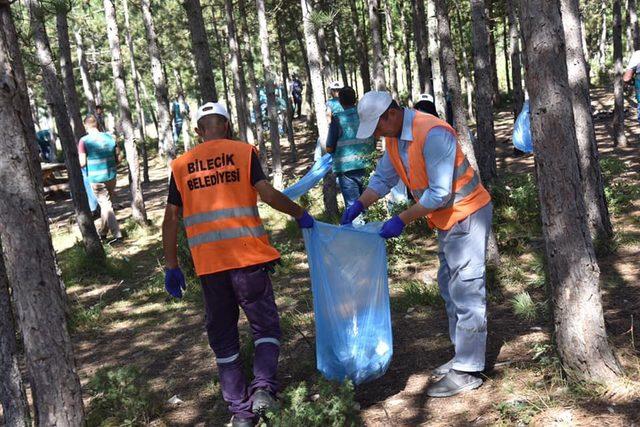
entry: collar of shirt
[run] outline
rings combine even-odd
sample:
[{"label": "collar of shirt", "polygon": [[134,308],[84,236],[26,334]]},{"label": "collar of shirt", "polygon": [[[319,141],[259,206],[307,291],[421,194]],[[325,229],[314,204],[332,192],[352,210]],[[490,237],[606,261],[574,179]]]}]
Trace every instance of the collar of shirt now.
[{"label": "collar of shirt", "polygon": [[415,116],[415,111],[408,108],[404,108],[404,113],[402,127],[402,131],[399,139],[403,142],[409,142],[413,140],[413,120]]}]

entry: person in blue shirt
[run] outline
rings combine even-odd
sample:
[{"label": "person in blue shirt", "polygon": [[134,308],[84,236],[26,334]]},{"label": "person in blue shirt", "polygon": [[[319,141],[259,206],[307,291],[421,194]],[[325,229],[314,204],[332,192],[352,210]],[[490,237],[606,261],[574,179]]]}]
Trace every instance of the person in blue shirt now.
[{"label": "person in blue shirt", "polygon": [[330,122],[332,115],[337,113],[343,111],[343,107],[341,105],[339,101],[339,94],[340,90],[345,86],[339,81],[334,81],[330,83],[329,88],[330,97],[326,103],[326,113],[328,121]]},{"label": "person in blue shirt", "polygon": [[293,77],[291,85],[291,91],[293,102],[293,106],[295,118],[300,118],[301,114],[302,98],[302,94],[304,87],[304,85],[300,79],[298,78],[297,74],[293,74]]},{"label": "person in blue shirt", "polygon": [[189,113],[189,105],[185,102],[183,94],[179,94],[172,104],[171,111],[171,115],[173,119],[174,125],[174,130],[173,135],[175,144],[178,144],[179,140],[182,130],[184,119]]},{"label": "person in blue shirt", "polygon": [[375,140],[371,137],[364,139],[356,139],[356,133],[360,122],[358,116],[356,105],[356,95],[354,89],[350,87],[344,87],[339,90],[338,98],[343,110],[333,114],[329,128],[325,150],[333,156],[333,171],[337,176],[345,204],[345,208],[349,208],[360,196],[364,190],[364,182],[368,169],[371,165],[371,155],[375,149]]},{"label": "person in blue shirt", "polygon": [[98,231],[102,239],[105,240],[110,230],[115,241],[119,241],[123,237],[113,209],[113,202],[116,183],[117,166],[119,157],[119,151],[115,139],[109,134],[98,130],[98,121],[95,116],[90,115],[85,118],[84,123],[87,134],[79,140],[78,149],[80,166],[87,169],[87,178],[97,198],[101,213],[101,225]]}]

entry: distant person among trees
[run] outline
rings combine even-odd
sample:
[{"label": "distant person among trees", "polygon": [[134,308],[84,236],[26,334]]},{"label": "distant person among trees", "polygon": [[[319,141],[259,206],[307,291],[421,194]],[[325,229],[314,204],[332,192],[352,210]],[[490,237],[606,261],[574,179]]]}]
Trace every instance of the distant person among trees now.
[{"label": "distant person among trees", "polygon": [[414,109],[429,114],[433,115],[439,118],[434,101],[434,99],[432,95],[426,93],[420,95],[418,99],[414,105]]},{"label": "distant person among trees", "polygon": [[341,81],[332,81],[329,86],[329,91],[330,97],[326,103],[326,112],[327,118],[330,123],[331,120],[331,116],[339,112],[344,111],[339,101],[339,94],[340,90],[344,87]]},{"label": "distant person among trees", "polygon": [[432,397],[447,397],[480,387],[483,381],[477,374],[484,369],[487,333],[485,275],[486,246],[491,227],[492,215],[491,197],[480,181],[478,173],[471,167],[457,140],[455,130],[444,121],[433,116],[408,108],[400,108],[388,92],[371,92],[365,94],[358,104],[359,126],[356,137],[363,138],[384,136],[387,141],[387,148],[362,196],[342,215],[341,224],[349,224],[372,204],[389,193],[392,187],[402,180],[414,195],[416,203],[383,224],[379,235],[386,239],[399,236],[407,225],[424,216],[432,228],[438,229],[440,267],[438,274],[438,282],[449,320],[449,334],[456,353],[451,360],[434,370],[435,374],[443,377],[428,387],[425,393]]},{"label": "distant person among trees", "polygon": [[99,131],[96,116],[88,115],[84,121],[87,134],[80,139],[78,146],[79,159],[81,168],[86,166],[87,178],[96,196],[101,211],[101,224],[98,230],[100,237],[105,241],[110,230],[115,242],[123,237],[113,209],[114,192],[116,185],[117,166],[119,159],[119,149],[114,138],[108,133]]},{"label": "distant person among trees", "polygon": [[184,121],[184,117],[190,115],[190,110],[188,105],[185,101],[183,94],[179,94],[172,104],[171,111],[171,115],[174,123],[173,132],[174,142],[177,146],[181,134]]},{"label": "distant person among trees", "polygon": [[367,170],[371,165],[371,155],[375,150],[375,140],[371,137],[364,139],[356,138],[359,121],[356,105],[356,95],[353,88],[346,86],[339,90],[338,98],[343,110],[332,115],[327,138],[326,148],[327,152],[332,154],[333,160],[333,170],[337,176],[345,204],[345,208],[349,208],[360,196],[364,190],[364,181],[367,174]]},{"label": "distant person among trees", "polygon": [[626,83],[630,83],[634,81],[636,100],[638,105],[637,112],[637,119],[640,123],[640,76],[638,76],[640,64],[640,50],[636,50],[632,55],[627,66],[627,68],[623,76],[623,81]]},{"label": "distant person among trees", "polygon": [[107,132],[107,129],[105,119],[105,114],[104,109],[102,105],[96,105],[95,110],[95,118],[97,121],[97,129],[101,132]]},{"label": "distant person among trees", "polygon": [[[278,251],[270,245],[257,208],[257,197],[275,209],[294,217],[301,228],[312,228],[314,220],[305,210],[271,186],[263,171],[255,148],[247,143],[227,139],[230,127],[228,111],[220,104],[209,102],[198,109],[196,132],[203,142],[173,161],[168,200],[163,223],[163,240],[165,260],[165,288],[174,297],[181,298],[186,285],[177,257],[177,236],[179,217],[182,216],[195,269],[202,286],[206,312],[206,327],[210,345],[215,354],[223,397],[233,415],[231,421],[232,427],[253,426],[256,418],[275,405],[275,394],[278,388],[276,377],[281,333],[278,314],[269,273],[280,258]],[[240,352],[238,325],[239,307],[243,309],[251,327],[255,350],[253,365],[254,378],[250,385],[246,384]]]},{"label": "distant person among trees", "polygon": [[290,88],[292,96],[294,112],[296,118],[300,118],[301,114],[302,99],[302,95],[304,87],[304,85],[300,79],[298,78],[297,74],[293,74],[293,78],[291,84],[291,88]]}]

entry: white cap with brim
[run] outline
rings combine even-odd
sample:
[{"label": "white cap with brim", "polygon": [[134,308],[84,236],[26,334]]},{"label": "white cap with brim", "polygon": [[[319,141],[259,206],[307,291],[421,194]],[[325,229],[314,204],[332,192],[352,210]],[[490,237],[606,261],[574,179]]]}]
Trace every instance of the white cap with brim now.
[{"label": "white cap with brim", "polygon": [[430,94],[424,93],[419,96],[418,102],[423,101],[434,102],[434,99],[432,95]]},{"label": "white cap with brim", "polygon": [[356,136],[359,139],[366,139],[373,135],[378,123],[380,117],[388,108],[392,102],[392,97],[390,93],[385,91],[371,91],[364,94],[360,101],[358,103],[358,114],[360,122]]},{"label": "white cap with brim", "polygon": [[230,117],[225,107],[219,103],[215,102],[209,102],[199,107],[196,117],[196,123],[203,117],[214,114],[223,116],[228,120],[230,120]]},{"label": "white cap with brim", "polygon": [[343,88],[344,87],[341,81],[334,81],[330,83],[329,88],[331,90],[338,90]]}]

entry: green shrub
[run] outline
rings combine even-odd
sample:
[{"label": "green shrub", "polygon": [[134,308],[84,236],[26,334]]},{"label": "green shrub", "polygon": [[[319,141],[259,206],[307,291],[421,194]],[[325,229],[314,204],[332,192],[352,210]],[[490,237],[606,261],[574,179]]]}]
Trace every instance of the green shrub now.
[{"label": "green shrub", "polygon": [[339,385],[320,378],[319,383],[308,386],[305,381],[289,387],[282,393],[281,408],[272,412],[267,415],[268,425],[274,427],[302,426],[309,427],[342,427],[363,425],[358,412],[359,406],[354,401],[354,387],[349,381]]},{"label": "green shrub", "polygon": [[407,307],[424,306],[436,306],[441,304],[442,302],[438,285],[436,282],[431,282],[429,285],[419,280],[412,280],[402,284],[404,305]]},{"label": "green shrub", "polygon": [[513,298],[511,300],[512,307],[515,314],[521,319],[525,321],[531,322],[537,319],[538,315],[537,306],[531,297],[529,293],[525,291],[518,294]]},{"label": "green shrub", "polygon": [[89,330],[93,330],[101,326],[102,322],[101,315],[106,303],[102,301],[101,301],[89,307],[85,307],[79,304],[80,303],[71,305],[70,315],[68,321],[68,326],[71,332],[84,332]]},{"label": "green shrub", "polygon": [[116,280],[123,280],[132,276],[132,267],[126,258],[120,258],[108,253],[107,258],[104,262],[98,261],[94,258],[88,256],[80,243],[79,243],[57,255],[58,262],[62,273],[63,282],[68,285],[82,283],[86,281],[94,282],[98,279],[103,278],[106,276]]},{"label": "green shrub", "polygon": [[87,426],[138,426],[147,424],[158,409],[157,401],[151,393],[147,384],[142,380],[142,376],[137,368],[130,366],[114,368],[100,368],[89,382],[88,389],[92,396],[90,403],[87,409]]},{"label": "green shrub", "polygon": [[628,169],[626,165],[621,159],[613,157],[608,157],[604,158],[601,158],[600,161],[601,172],[606,183],[609,182],[614,178],[619,176]]}]

